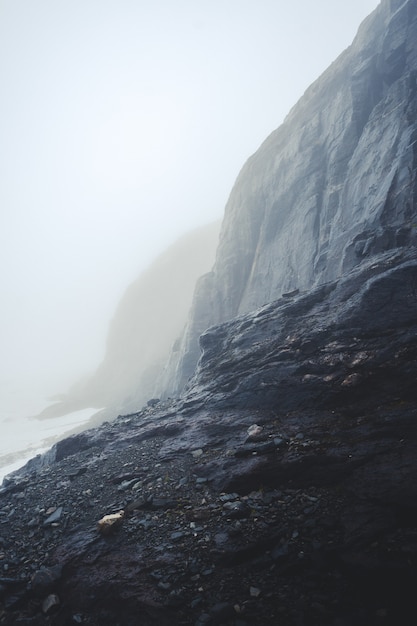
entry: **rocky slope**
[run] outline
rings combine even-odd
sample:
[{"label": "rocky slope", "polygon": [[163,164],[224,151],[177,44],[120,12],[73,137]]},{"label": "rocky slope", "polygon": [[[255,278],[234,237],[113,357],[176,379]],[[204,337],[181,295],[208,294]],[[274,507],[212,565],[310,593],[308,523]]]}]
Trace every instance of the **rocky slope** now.
[{"label": "rocky slope", "polygon": [[204,329],[266,304],[296,289],[305,290],[337,278],[382,252],[404,246],[415,246],[417,238],[416,193],[417,147],[417,8],[415,0],[384,0],[362,25],[353,43],[306,92],[287,117],[283,125],[273,132],[244,166],[231,193],[226,209],[214,269],[198,285],[188,325],[180,349],[171,361],[169,375],[165,378],[166,394],[178,393],[193,373],[199,356],[198,337]]},{"label": "rocky slope", "polygon": [[417,249],[410,248],[379,254],[338,280],[327,283],[307,292],[280,299],[257,310],[206,331],[200,338],[202,354],[195,377],[191,379],[185,397],[188,406],[197,406],[254,408],[276,406],[281,410],[292,411],[311,406],[319,410],[335,406],[373,408],[378,404],[405,399],[416,399],[417,267]]},{"label": "rocky slope", "polygon": [[[352,178],[353,155],[343,165],[350,186],[343,193],[361,204],[360,225],[347,227],[347,206],[337,203],[339,254],[329,229],[328,260],[320,269],[312,261],[304,282],[277,284],[254,305],[250,277],[221,299],[219,259],[224,258],[224,280],[232,280],[234,257],[249,231],[246,225],[266,211],[249,212],[249,198],[241,196],[243,236],[236,225],[236,246],[224,244],[231,217],[227,217],[214,272],[203,279],[193,304],[201,315],[191,318],[189,330],[216,314],[217,303],[229,320],[208,329],[201,336],[202,359],[179,399],[154,403],[99,427],[61,441],[5,481],[0,489],[0,625],[67,626],[74,624],[126,626],[167,624],[232,626],[414,626],[417,575],[417,250],[415,243],[415,163],[407,129],[415,124],[410,76],[399,77],[394,68],[381,87],[385,94],[378,106],[388,116],[387,101],[403,89],[404,100],[397,101],[391,136],[382,116],[377,124],[375,107],[366,117],[361,133],[381,127],[379,156],[373,143],[373,166],[366,159],[362,142],[362,176]],[[332,85],[340,64],[361,44],[366,68],[369,54],[380,64],[383,52],[395,68],[404,57],[409,68],[416,44],[408,35],[416,28],[417,0],[384,2],[364,24],[354,46],[326,73]],[[362,182],[384,162],[375,194]],[[257,245],[256,259],[250,265],[260,268],[267,257]],[[397,149],[386,154],[389,136]],[[208,308],[207,293],[218,294]],[[309,223],[293,214],[300,227]],[[339,79],[351,85],[348,72]],[[288,118],[297,117],[300,103]]]},{"label": "rocky slope", "polygon": [[[23,472],[7,479],[0,491],[0,620],[5,625],[20,624],[66,626],[74,623],[96,625],[204,624],[310,626],[412,626],[415,622],[414,582],[417,574],[417,456],[415,379],[417,346],[417,327],[405,314],[398,330],[383,308],[378,323],[354,340],[342,329],[331,328],[333,342],[316,351],[317,342],[330,331],[325,322],[319,336],[310,316],[312,301],[321,302],[321,287],[308,302],[302,297],[296,319],[307,324],[295,344],[270,351],[268,323],[284,315],[282,304],[260,311],[258,341],[248,343],[245,333],[252,321],[246,316],[234,322],[239,332],[239,349],[233,353],[233,332],[229,324],[221,327],[220,339],[227,348],[227,362],[210,352],[206,336],[207,368],[219,382],[212,400],[203,391],[206,381],[203,364],[184,399],[147,408],[58,443],[46,456],[34,459]],[[285,380],[280,371],[283,358],[302,352],[309,369]],[[253,380],[266,365],[268,377],[279,379],[279,396]],[[370,376],[368,393],[348,394],[357,376]],[[416,263],[406,259],[397,279],[416,272]],[[240,394],[227,389],[235,367],[239,374]],[[108,514],[118,522],[106,528],[97,524]],[[367,299],[371,314],[380,311],[370,292]],[[396,296],[404,290],[387,286],[387,292]],[[310,376],[319,380],[317,391]]]}]

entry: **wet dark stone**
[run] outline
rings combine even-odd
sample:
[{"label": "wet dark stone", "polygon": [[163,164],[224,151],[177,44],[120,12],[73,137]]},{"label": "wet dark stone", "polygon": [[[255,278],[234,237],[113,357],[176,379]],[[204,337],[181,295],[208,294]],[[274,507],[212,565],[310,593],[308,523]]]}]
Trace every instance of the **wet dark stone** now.
[{"label": "wet dark stone", "polygon": [[[367,22],[355,42],[307,94],[307,104],[298,104],[288,117],[290,122],[300,116],[296,135],[279,129],[266,143],[244,170],[256,176],[237,182],[222,241],[224,263],[200,282],[194,301],[199,313],[191,330],[208,329],[196,340],[176,372],[188,382],[179,399],[151,405],[84,433],[66,438],[0,487],[1,563],[5,576],[0,581],[0,616],[6,626],[39,617],[43,600],[52,592],[61,599],[56,614],[40,617],[42,626],[64,626],[83,622],[92,626],[136,626],[215,623],[310,626],[412,626],[415,621],[415,582],[417,575],[417,384],[416,122],[417,0],[383,0],[376,15]],[[283,285],[292,279],[268,256],[286,223],[291,225],[285,241],[297,240],[297,259],[305,259],[293,272],[304,271],[304,286]],[[277,298],[241,303],[240,298],[270,293],[271,284],[257,280],[256,265],[262,256],[277,279]],[[97,533],[97,521],[105,515],[124,510],[118,531],[107,536]],[[282,171],[274,170],[282,150],[290,149],[296,144]],[[294,210],[300,194],[310,213],[307,220]],[[278,202],[282,179],[295,183]],[[42,526],[49,505],[63,504]],[[297,236],[308,228],[311,234],[300,245]],[[342,232],[339,217],[353,220]],[[313,243],[310,262],[305,256],[308,243]],[[330,176],[335,188],[322,188]],[[361,198],[361,188],[371,192]]]},{"label": "wet dark stone", "polygon": [[221,602],[214,605],[210,610],[211,617],[215,620],[229,620],[237,616],[233,606],[229,603],[225,602]]},{"label": "wet dark stone", "polygon": [[63,507],[59,507],[45,519],[43,523],[44,526],[47,526],[51,524],[59,522],[62,516],[63,512]]},{"label": "wet dark stone", "polygon": [[62,565],[57,565],[52,567],[45,567],[35,572],[31,579],[30,584],[32,591],[39,596],[43,596],[54,589],[62,576]]}]

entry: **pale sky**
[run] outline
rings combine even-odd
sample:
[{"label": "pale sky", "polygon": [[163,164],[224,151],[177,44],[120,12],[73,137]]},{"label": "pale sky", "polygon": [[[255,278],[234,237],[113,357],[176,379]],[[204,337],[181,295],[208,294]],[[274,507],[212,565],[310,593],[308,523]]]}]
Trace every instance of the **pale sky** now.
[{"label": "pale sky", "polygon": [[78,376],[94,370],[103,356],[108,325],[124,289],[160,253],[182,233],[221,217],[231,188],[243,163],[281,122],[304,91],[351,42],[361,21],[377,6],[378,0],[154,0],[0,0],[0,263],[1,299],[0,315],[1,383],[50,380],[65,388]]}]

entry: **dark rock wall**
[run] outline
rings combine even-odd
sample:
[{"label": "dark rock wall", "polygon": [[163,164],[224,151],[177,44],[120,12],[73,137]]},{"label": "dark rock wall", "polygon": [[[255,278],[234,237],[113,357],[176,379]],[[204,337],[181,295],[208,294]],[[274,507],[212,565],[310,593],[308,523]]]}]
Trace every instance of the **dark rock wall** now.
[{"label": "dark rock wall", "polygon": [[335,280],[380,254],[391,250],[415,246],[417,238],[416,196],[417,106],[417,0],[398,2],[383,1],[364,22],[353,43],[306,92],[287,117],[283,125],[271,134],[244,166],[232,190],[226,209],[214,268],[197,286],[187,328],[176,353],[172,355],[161,387],[167,394],[178,393],[193,373],[200,354],[198,337],[204,329],[255,309],[297,289],[302,291]]},{"label": "dark rock wall", "polygon": [[371,409],[395,403],[417,400],[415,377],[417,358],[417,253],[412,250],[383,253],[357,268],[341,279],[317,287],[290,300],[283,298],[219,326],[208,329],[200,338],[202,354],[196,373],[184,395],[186,406],[220,408],[268,408],[281,411],[304,411],[308,408],[351,411]]}]

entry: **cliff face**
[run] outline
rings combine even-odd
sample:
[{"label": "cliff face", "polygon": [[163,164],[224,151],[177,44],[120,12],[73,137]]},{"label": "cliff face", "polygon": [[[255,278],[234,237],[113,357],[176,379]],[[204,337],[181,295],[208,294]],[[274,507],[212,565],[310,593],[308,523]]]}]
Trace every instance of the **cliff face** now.
[{"label": "cliff face", "polygon": [[[93,625],[230,624],[353,626],[414,626],[417,567],[417,434],[415,425],[417,397],[416,101],[417,1],[384,1],[362,27],[354,43],[310,90],[243,169],[230,198],[214,270],[199,280],[187,329],[163,376],[165,385],[178,388],[195,367],[198,334],[202,353],[194,375],[179,398],[151,405],[61,441],[4,481],[0,494],[3,519],[0,545],[7,575],[0,579],[0,613],[4,624],[62,625],[80,621]],[[100,380],[114,385],[132,347],[130,388],[141,379],[134,359],[157,340],[152,336],[140,344],[148,327],[139,321],[144,299],[156,290],[149,278],[148,289],[131,288],[115,318],[106,360],[97,375]],[[171,315],[175,287],[151,311]]]},{"label": "cliff face", "polygon": [[214,270],[198,283],[188,325],[179,350],[172,357],[164,382],[165,394],[178,393],[193,373],[200,354],[198,337],[203,330],[280,298],[283,293],[308,290],[318,285],[337,279],[382,253],[399,248],[415,246],[417,238],[416,199],[417,140],[417,4],[414,0],[383,0],[376,10],[364,21],[353,43],[306,92],[287,117],[283,125],[271,134],[244,166],[233,188],[226,208]]},{"label": "cliff face", "polygon": [[340,410],[351,412],[375,411],[375,407],[416,401],[415,368],[417,357],[417,251],[401,249],[376,255],[344,277],[317,287],[290,300],[285,297],[216,327],[209,328],[200,338],[202,353],[196,373],[183,397],[186,407],[220,409],[274,408],[286,412],[303,412],[308,406],[317,410]]}]

